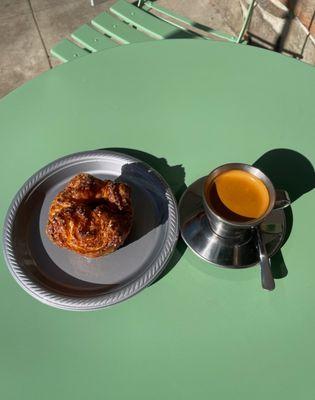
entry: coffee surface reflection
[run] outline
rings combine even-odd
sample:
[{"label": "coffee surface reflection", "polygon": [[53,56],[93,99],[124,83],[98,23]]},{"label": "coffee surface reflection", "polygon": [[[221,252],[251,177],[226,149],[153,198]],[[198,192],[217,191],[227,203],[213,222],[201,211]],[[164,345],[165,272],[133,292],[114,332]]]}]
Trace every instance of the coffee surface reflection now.
[{"label": "coffee surface reflection", "polygon": [[267,210],[270,202],[268,189],[260,179],[248,172],[243,170],[232,169],[221,173],[213,181],[208,191],[207,198],[209,205],[216,213],[225,219],[234,222],[244,222],[257,219],[263,216]]}]

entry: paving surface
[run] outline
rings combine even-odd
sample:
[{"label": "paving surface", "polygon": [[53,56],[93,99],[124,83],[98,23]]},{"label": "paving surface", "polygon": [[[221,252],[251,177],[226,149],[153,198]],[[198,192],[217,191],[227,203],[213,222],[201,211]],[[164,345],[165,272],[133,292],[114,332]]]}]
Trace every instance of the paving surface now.
[{"label": "paving surface", "polygon": [[[0,98],[25,82],[59,63],[56,59],[50,56],[50,49],[60,40],[66,37],[79,26],[91,20],[94,16],[108,9],[116,0],[95,0],[95,6],[91,7],[89,0],[0,0]],[[242,24],[244,4],[239,0],[158,0],[157,3],[177,12],[211,28],[218,29],[226,33],[237,34]],[[271,28],[259,18],[259,14],[257,11],[252,26],[256,23],[262,37]],[[312,44],[305,42],[305,50],[312,55],[313,49]]]},{"label": "paving surface", "polygon": [[91,7],[89,0],[0,0],[0,70],[0,98],[25,82],[59,63],[56,59],[50,56],[50,50],[58,41],[67,36],[78,27],[109,7],[115,1],[104,1]]}]

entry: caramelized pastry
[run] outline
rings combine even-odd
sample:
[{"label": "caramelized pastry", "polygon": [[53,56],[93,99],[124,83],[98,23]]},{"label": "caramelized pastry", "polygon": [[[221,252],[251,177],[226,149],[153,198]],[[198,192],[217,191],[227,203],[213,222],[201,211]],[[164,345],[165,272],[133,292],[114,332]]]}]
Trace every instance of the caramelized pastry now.
[{"label": "caramelized pastry", "polygon": [[90,257],[99,257],[113,252],[119,248],[124,242],[130,232],[132,224],[132,219],[131,192],[129,186],[123,183],[118,183],[108,180],[102,180],[88,174],[82,173],[72,178],[65,188],[56,196],[51,205],[46,230],[48,237],[57,245],[68,249],[85,256]]}]

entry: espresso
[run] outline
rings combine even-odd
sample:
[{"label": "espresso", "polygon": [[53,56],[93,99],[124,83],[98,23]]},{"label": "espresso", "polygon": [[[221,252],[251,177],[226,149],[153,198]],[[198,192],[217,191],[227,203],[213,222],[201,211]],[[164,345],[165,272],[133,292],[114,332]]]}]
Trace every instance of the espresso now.
[{"label": "espresso", "polygon": [[257,219],[263,216],[269,207],[269,194],[268,190],[263,182],[255,176],[243,170],[229,170],[216,177],[210,188],[208,195],[208,201],[210,205],[217,214],[228,220],[238,222],[248,221],[253,219]]}]

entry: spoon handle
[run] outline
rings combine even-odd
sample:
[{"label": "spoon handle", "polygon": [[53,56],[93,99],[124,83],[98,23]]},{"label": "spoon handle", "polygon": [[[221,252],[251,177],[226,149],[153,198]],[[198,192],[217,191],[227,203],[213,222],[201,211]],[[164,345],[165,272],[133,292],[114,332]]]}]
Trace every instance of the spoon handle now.
[{"label": "spoon handle", "polygon": [[274,289],[275,287],[275,283],[271,270],[270,262],[266,249],[265,244],[263,240],[261,231],[259,227],[256,228],[257,238],[257,242],[259,253],[260,260],[261,274],[261,283],[263,288],[270,291]]}]

